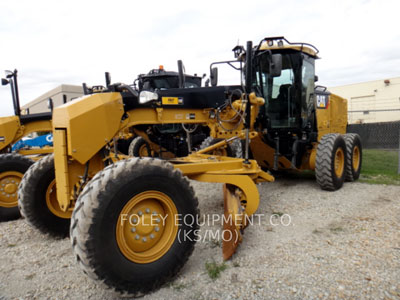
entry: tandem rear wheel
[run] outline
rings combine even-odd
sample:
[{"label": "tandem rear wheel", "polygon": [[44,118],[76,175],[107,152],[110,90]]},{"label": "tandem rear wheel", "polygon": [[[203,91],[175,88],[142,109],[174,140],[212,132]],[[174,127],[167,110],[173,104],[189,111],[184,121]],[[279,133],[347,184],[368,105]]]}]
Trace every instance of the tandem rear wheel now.
[{"label": "tandem rear wheel", "polygon": [[347,162],[346,176],[346,180],[351,182],[356,180],[360,177],[362,162],[362,149],[361,140],[359,135],[354,133],[350,133],[343,136],[345,140],[346,144],[347,154],[346,158]]},{"label": "tandem rear wheel", "polygon": [[317,148],[315,172],[317,181],[321,188],[325,190],[334,191],[341,188],[346,178],[347,163],[347,151],[345,139],[339,134],[326,134],[321,139]]}]

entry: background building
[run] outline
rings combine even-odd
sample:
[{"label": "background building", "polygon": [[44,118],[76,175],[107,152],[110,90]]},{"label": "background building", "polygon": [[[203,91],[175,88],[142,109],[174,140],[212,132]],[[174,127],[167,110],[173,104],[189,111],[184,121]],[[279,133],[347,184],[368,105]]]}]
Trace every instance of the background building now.
[{"label": "background building", "polygon": [[59,86],[40,96],[32,101],[21,107],[22,113],[27,114],[32,114],[45,112],[49,112],[48,103],[48,98],[52,98],[54,107],[59,106],[74,99],[83,95],[83,90],[82,86],[72,85],[66,85],[64,84]]},{"label": "background building", "polygon": [[348,120],[349,124],[371,123],[385,122],[400,121],[400,77],[367,82],[327,88],[329,91],[342,97],[348,99]]}]

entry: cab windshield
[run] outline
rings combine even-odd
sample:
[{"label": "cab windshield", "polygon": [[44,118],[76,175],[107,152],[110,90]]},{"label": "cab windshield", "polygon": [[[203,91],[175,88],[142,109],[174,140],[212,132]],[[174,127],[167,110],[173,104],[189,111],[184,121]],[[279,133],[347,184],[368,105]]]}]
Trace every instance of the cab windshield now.
[{"label": "cab windshield", "polygon": [[270,54],[266,53],[260,56],[258,67],[256,72],[257,80],[257,85],[261,88],[261,92],[265,100],[265,111],[270,121],[270,128],[295,128],[304,127],[309,113],[309,102],[313,102],[311,98],[314,88],[314,67],[313,60],[308,61],[305,57],[304,61],[301,53],[296,52],[292,53],[282,54],[282,70],[280,76],[276,77],[270,76],[269,72]]}]

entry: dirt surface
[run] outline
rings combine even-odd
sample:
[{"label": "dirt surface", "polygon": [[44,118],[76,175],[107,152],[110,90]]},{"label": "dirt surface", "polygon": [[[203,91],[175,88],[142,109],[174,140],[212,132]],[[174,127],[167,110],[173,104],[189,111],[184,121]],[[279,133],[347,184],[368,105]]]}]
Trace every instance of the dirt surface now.
[{"label": "dirt surface", "polygon": [[[342,189],[336,192],[321,191],[314,180],[298,179],[281,179],[274,183],[266,183],[259,186],[261,201],[258,212],[261,216],[246,229],[243,241],[233,259],[226,263],[226,269],[221,272],[219,278],[211,279],[205,267],[207,262],[222,263],[221,243],[208,234],[218,232],[220,226],[216,224],[206,224],[202,226],[202,238],[188,262],[174,281],[142,299],[342,299],[400,299],[400,186],[371,185],[360,183],[346,183]],[[115,299],[116,296],[91,280],[80,270],[73,257],[69,239],[55,240],[39,233],[21,220],[0,224],[0,299]],[[201,215],[223,214],[222,185],[193,182],[200,203]],[[270,218],[273,213],[276,217]]]}]

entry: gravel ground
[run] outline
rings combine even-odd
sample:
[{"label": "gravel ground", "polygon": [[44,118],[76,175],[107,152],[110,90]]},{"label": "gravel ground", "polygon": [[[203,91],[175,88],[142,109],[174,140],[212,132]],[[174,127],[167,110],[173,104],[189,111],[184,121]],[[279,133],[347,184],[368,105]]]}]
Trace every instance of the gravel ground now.
[{"label": "gravel ground", "polygon": [[[274,183],[266,183],[259,186],[261,201],[259,209],[261,224],[256,223],[245,230],[244,239],[233,259],[226,263],[226,268],[217,279],[210,279],[205,267],[206,262],[222,262],[220,243],[214,239],[207,238],[197,243],[195,251],[174,282],[141,299],[296,299],[400,299],[400,186],[371,185],[359,183],[346,183],[342,189],[336,192],[321,191],[314,180],[298,179],[281,179]],[[86,277],[75,262],[68,239],[55,240],[39,234],[22,220],[0,224],[0,299],[115,299],[116,296]],[[201,214],[223,213],[221,185],[193,182],[200,201]],[[289,226],[271,224],[269,216],[274,213],[284,216],[283,223],[292,222]],[[218,230],[218,226],[203,225],[202,234],[210,230]],[[273,219],[274,224],[280,219]]]}]

